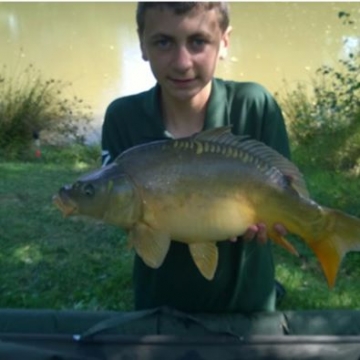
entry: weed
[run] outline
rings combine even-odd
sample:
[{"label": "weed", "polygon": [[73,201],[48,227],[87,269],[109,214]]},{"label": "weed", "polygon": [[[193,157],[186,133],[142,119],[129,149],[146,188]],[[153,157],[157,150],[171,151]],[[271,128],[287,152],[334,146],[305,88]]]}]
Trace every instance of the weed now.
[{"label": "weed", "polygon": [[88,130],[91,117],[90,107],[83,104],[83,100],[76,97],[71,99],[64,97],[64,91],[72,85],[56,79],[44,80],[39,72],[31,65],[13,74],[8,74],[7,67],[3,66],[0,72],[0,147],[0,155],[8,159],[20,157],[27,153],[35,138],[41,133],[41,138],[46,142],[72,142],[83,143],[85,134]]}]

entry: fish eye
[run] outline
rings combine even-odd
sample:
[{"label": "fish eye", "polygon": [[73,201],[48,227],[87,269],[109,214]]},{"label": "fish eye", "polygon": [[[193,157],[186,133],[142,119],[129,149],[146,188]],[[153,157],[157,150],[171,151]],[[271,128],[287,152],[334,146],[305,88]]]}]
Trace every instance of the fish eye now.
[{"label": "fish eye", "polygon": [[93,185],[91,184],[85,184],[82,189],[84,194],[89,197],[92,197],[95,193],[95,189]]}]

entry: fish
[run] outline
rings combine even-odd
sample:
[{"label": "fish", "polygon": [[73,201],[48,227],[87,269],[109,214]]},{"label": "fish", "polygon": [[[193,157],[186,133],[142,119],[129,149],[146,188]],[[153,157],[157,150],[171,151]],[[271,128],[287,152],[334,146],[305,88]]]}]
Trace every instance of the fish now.
[{"label": "fish", "polygon": [[227,126],[203,131],[188,137],[155,141],[135,146],[121,153],[113,163],[85,174],[72,184],[63,186],[53,198],[53,202],[65,216],[84,215],[119,227],[126,231],[129,243],[147,266],[156,269],[161,266],[168,252],[172,240],[188,244],[189,253],[201,274],[210,281],[214,278],[218,263],[218,242],[240,236],[252,225],[261,222],[266,225],[269,239],[295,255],[299,255],[293,244],[274,230],[274,224],[282,223],[289,233],[298,235],[315,254],[320,264],[329,287],[334,286],[341,262],[349,251],[360,251],[360,220],[352,215],[320,205],[310,198],[303,175],[294,163],[263,143],[245,136],[238,136],[231,133],[231,127]]}]

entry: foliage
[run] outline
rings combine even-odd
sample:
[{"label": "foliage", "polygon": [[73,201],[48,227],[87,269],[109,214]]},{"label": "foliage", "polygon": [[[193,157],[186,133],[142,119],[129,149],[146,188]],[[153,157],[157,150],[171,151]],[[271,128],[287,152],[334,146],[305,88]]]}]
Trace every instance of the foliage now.
[{"label": "foliage", "polygon": [[15,158],[26,154],[40,132],[42,140],[49,142],[74,142],[83,143],[85,134],[88,130],[91,117],[90,107],[83,104],[83,100],[76,97],[70,99],[63,96],[72,84],[54,79],[44,80],[39,72],[31,65],[12,74],[8,74],[7,67],[3,66],[0,72],[0,155],[7,158]]},{"label": "foliage", "polygon": [[[340,209],[360,218],[358,177],[360,170],[360,46],[348,54],[348,58],[339,60],[335,66],[324,65],[318,68],[308,84],[297,84],[296,89],[289,91],[287,83],[284,96],[278,98],[288,122],[293,153],[293,160],[303,172],[312,198],[320,204],[328,207]],[[317,309],[360,308],[360,303],[352,302],[358,291],[356,278],[360,276],[359,266],[360,260],[360,253],[350,253],[342,263],[335,288],[331,291],[326,288],[326,284],[321,280],[323,276],[319,264],[310,250],[295,238],[293,243],[303,257],[297,260],[297,268],[284,250],[275,248],[276,276],[285,286],[288,292],[279,309]],[[349,13],[339,11],[338,16],[346,27],[354,25]],[[315,278],[309,279],[309,273],[316,274]]]},{"label": "foliage", "polygon": [[[292,143],[296,151],[300,151],[307,165],[320,166],[325,169],[332,170],[354,170],[358,172],[360,155],[360,47],[348,54],[348,59],[340,59],[335,67],[325,65],[318,68],[310,83],[310,89],[301,83],[292,91],[287,90],[285,95],[279,100],[288,121]],[[350,14],[339,12],[339,18],[345,19],[344,25],[354,24],[350,19]]]}]

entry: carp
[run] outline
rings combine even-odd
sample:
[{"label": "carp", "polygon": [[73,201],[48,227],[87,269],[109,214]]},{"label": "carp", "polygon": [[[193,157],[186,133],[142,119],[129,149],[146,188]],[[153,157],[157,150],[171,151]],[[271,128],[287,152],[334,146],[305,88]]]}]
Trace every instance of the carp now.
[{"label": "carp", "polygon": [[229,126],[203,131],[187,138],[160,140],[133,147],[120,154],[113,163],[80,177],[74,184],[62,187],[52,200],[65,215],[84,215],[118,226],[127,231],[129,244],[149,267],[159,268],[163,262],[172,240],[188,244],[189,252],[202,275],[209,280],[213,279],[217,267],[218,257],[217,242],[243,235],[250,225],[262,222],[267,226],[269,238],[294,254],[298,254],[293,245],[272,229],[275,223],[282,223],[289,232],[298,235],[313,250],[321,265],[329,287],[334,286],[340,263],[348,251],[360,251],[360,220],[337,210],[321,206],[310,198],[303,176],[293,163],[263,143],[246,137],[233,135]]}]

